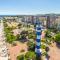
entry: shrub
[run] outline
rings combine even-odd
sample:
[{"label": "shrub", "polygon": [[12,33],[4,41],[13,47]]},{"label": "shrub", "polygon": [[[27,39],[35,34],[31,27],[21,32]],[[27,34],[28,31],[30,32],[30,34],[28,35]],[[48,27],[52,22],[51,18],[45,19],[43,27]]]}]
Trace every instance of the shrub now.
[{"label": "shrub", "polygon": [[36,60],[36,56],[35,52],[32,52],[30,51],[26,53],[25,56],[26,60],[29,60],[27,59],[32,60]]},{"label": "shrub", "polygon": [[43,49],[47,48],[46,47],[46,46],[42,44],[41,47]]},{"label": "shrub", "polygon": [[21,56],[17,56],[17,60],[24,60],[24,55],[19,55]]},{"label": "shrub", "polygon": [[18,44],[15,42],[13,42],[12,45],[15,46]]},{"label": "shrub", "polygon": [[25,52],[25,50],[23,49],[19,52]]},{"label": "shrub", "polygon": [[35,43],[30,41],[28,41],[27,46],[28,46],[28,50],[34,51],[35,49]]},{"label": "shrub", "polygon": [[15,41],[16,41],[17,37],[15,36],[11,33],[7,34],[6,38],[7,36],[7,42],[12,43]]}]

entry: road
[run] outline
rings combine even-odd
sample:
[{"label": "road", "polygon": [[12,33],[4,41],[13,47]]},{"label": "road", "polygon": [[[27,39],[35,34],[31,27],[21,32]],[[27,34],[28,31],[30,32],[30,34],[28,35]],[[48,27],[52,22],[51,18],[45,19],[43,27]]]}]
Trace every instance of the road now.
[{"label": "road", "polygon": [[7,46],[5,41],[4,28],[3,24],[3,20],[1,20],[0,27],[0,60],[8,60],[8,55]]}]

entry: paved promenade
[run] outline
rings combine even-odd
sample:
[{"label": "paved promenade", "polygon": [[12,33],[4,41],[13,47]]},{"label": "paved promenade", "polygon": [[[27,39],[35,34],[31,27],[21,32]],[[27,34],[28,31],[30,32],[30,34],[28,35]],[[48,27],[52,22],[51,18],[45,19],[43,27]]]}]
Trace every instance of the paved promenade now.
[{"label": "paved promenade", "polygon": [[60,48],[57,47],[55,42],[53,43],[52,44],[52,48],[50,45],[49,49],[50,47],[49,53],[50,59],[48,60],[60,60]]},{"label": "paved promenade", "polygon": [[8,56],[6,44],[5,39],[4,30],[3,21],[1,19],[0,28],[0,60],[8,60]]}]

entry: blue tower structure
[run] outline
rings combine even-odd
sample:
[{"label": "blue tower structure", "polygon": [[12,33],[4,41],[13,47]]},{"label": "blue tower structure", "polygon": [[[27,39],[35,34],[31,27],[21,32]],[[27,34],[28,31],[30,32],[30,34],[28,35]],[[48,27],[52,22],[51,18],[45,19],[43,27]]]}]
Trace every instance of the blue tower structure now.
[{"label": "blue tower structure", "polygon": [[[43,27],[42,27],[40,22],[39,21],[38,19],[35,24],[36,25],[35,30],[36,28],[36,44],[35,51],[38,57],[41,57],[41,35]],[[46,60],[49,60],[49,57],[47,53]],[[39,60],[40,60],[40,59],[39,58]]]},{"label": "blue tower structure", "polygon": [[41,32],[42,32],[41,28],[41,24],[38,20],[38,22],[36,22],[36,44],[35,51],[38,56],[42,55],[41,54],[41,48],[40,50],[41,46]]}]

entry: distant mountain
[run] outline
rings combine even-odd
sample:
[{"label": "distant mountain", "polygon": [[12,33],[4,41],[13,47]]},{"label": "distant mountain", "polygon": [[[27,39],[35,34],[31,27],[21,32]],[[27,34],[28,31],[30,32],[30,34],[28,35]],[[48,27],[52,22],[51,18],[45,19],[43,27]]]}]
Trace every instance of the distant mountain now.
[{"label": "distant mountain", "polygon": [[30,15],[0,15],[0,17],[10,16],[14,16],[12,17],[17,16],[60,16],[60,14],[57,14],[52,13],[48,14],[42,14]]}]

